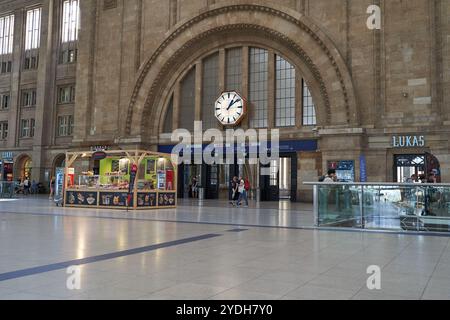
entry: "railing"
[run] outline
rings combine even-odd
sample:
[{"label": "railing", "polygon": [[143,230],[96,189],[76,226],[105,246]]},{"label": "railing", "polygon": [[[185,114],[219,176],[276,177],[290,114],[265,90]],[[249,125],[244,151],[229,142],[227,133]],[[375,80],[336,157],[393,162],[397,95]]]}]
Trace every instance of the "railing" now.
[{"label": "railing", "polygon": [[13,182],[6,182],[0,181],[0,198],[12,198],[14,195],[15,187],[15,183]]},{"label": "railing", "polygon": [[420,184],[356,183],[304,183],[314,187],[314,202],[315,224],[319,227],[352,228],[380,230],[393,230],[435,232],[450,232],[450,184]]}]

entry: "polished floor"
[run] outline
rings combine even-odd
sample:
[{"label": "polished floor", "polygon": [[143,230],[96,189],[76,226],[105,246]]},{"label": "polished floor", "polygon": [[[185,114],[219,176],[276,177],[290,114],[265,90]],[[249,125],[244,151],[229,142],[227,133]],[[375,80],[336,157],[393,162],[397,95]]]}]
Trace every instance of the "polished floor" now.
[{"label": "polished floor", "polygon": [[[210,202],[199,206],[195,203],[182,203],[178,209],[134,213],[56,208],[51,202],[42,198],[28,198],[15,201],[0,201],[0,299],[9,300],[46,299],[141,299],[146,300],[187,299],[191,300],[216,299],[271,300],[290,299],[450,299],[450,238],[446,237],[314,230],[309,228],[312,218],[311,208],[305,205],[290,205],[267,204],[245,210],[226,207],[226,204]],[[381,267],[381,290],[369,290],[367,286],[367,268],[374,265]],[[80,290],[69,290],[67,284],[72,275],[66,272],[70,266],[79,266]],[[280,226],[306,227],[302,229],[278,228]]]}]

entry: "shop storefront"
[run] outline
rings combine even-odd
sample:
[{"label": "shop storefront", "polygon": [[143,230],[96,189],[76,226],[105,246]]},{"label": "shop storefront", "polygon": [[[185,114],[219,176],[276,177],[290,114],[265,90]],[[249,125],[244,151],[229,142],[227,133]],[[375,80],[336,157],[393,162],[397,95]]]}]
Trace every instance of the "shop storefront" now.
[{"label": "shop storefront", "polygon": [[13,156],[14,156],[12,152],[3,152],[1,153],[0,164],[0,181],[12,182],[13,180],[13,171],[14,165]]},{"label": "shop storefront", "polygon": [[67,152],[64,200],[65,206],[70,207],[111,208],[121,209],[128,208],[138,209],[169,208],[176,207],[177,201],[176,185],[177,181],[177,168],[171,159],[171,155],[167,154],[144,151],[121,151],[73,152]]},{"label": "shop storefront", "polygon": [[392,151],[394,154],[394,166],[393,170],[394,176],[394,182],[401,183],[410,181],[411,177],[414,175],[418,178],[423,177],[427,178],[433,173],[436,177],[436,181],[441,183],[441,172],[440,163],[436,156],[430,153],[427,142],[428,142],[427,136],[423,135],[396,135],[392,137]]}]

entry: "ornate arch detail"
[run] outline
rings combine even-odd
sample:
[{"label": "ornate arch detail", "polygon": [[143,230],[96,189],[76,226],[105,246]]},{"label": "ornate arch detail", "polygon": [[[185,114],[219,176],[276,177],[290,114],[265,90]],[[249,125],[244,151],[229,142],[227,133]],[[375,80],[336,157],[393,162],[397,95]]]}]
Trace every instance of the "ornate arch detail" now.
[{"label": "ornate arch detail", "polygon": [[[351,114],[351,108],[350,103],[357,104],[351,98],[349,93],[354,88],[348,88],[344,77],[339,66],[339,63],[327,45],[325,41],[332,42],[322,35],[325,39],[319,37],[320,28],[313,26],[309,26],[304,22],[297,19],[291,15],[273,8],[260,5],[243,4],[241,5],[232,5],[215,9],[205,12],[186,22],[169,35],[153,54],[145,64],[141,67],[130,102],[126,122],[126,134],[130,134],[132,124],[134,108],[138,98],[142,85],[151,69],[160,55],[169,45],[173,41],[181,34],[196,24],[208,18],[232,12],[241,11],[257,11],[267,13],[279,17],[296,25],[307,33],[320,47],[327,57],[333,67],[340,84],[344,100],[347,117],[347,123],[350,124]],[[251,28],[265,32],[273,38],[279,41],[281,40],[301,56],[303,60],[309,67],[314,76],[320,85],[320,90],[325,106],[327,115],[325,121],[327,125],[331,123],[331,109],[329,97],[325,84],[319,70],[312,60],[298,44],[284,34],[262,26],[249,24],[238,24],[236,25],[227,25],[209,30],[193,38],[176,51],[165,64],[155,80],[149,92],[145,105],[144,116],[149,111],[155,92],[160,80],[171,66],[178,57],[184,52],[195,45],[195,43],[215,33],[221,32],[232,29],[246,29]],[[353,86],[350,81],[349,86]]]}]

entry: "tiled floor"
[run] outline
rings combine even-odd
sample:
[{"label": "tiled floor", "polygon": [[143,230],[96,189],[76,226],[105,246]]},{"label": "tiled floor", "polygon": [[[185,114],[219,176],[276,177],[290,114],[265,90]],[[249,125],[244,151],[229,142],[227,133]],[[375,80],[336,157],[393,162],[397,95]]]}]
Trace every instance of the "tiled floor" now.
[{"label": "tiled floor", "polygon": [[[199,208],[186,203],[176,210],[134,213],[80,210],[55,208],[48,200],[30,198],[13,202],[0,202],[0,299],[212,299],[217,300],[238,299],[249,300],[312,299],[450,299],[450,238],[442,237],[272,228],[251,226],[260,222],[264,226],[271,223],[287,226],[311,219],[310,207],[304,206],[285,208],[279,212],[275,205],[247,210],[214,207],[214,202]],[[5,275],[15,271],[80,259],[94,257],[96,261],[80,266],[80,290],[67,290],[67,283],[70,276],[65,268],[25,276],[20,272],[14,275],[14,279],[2,280]],[[367,268],[374,264],[381,268],[381,290],[368,290],[367,285]],[[119,257],[107,260],[101,259],[101,255],[166,243],[167,247]],[[242,232],[229,232],[241,223],[247,225]],[[188,240],[203,235],[214,236],[201,240]],[[179,219],[191,223],[163,221]],[[187,239],[182,243],[173,244],[174,240]],[[214,217],[221,223],[213,225]]]}]

